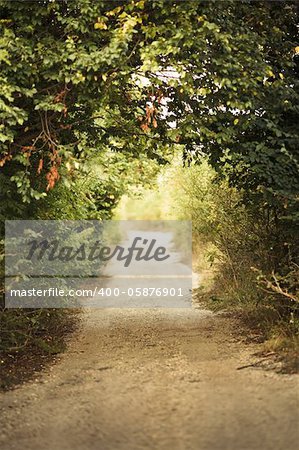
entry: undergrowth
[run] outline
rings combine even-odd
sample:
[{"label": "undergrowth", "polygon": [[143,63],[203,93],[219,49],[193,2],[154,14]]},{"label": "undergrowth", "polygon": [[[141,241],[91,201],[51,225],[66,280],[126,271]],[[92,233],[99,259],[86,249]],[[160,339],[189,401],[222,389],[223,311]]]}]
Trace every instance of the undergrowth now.
[{"label": "undergrowth", "polygon": [[46,363],[52,360],[55,355],[62,352],[65,348],[68,335],[75,330],[77,323],[77,312],[74,310],[53,309],[49,310],[29,310],[1,309],[0,314],[0,365],[1,363],[0,389],[9,389],[14,385],[26,380],[43,368]]},{"label": "undergrowth", "polygon": [[168,196],[167,205],[173,205],[172,214],[174,218],[191,219],[193,227],[193,248],[198,271],[202,274],[201,280],[202,288],[198,290],[198,301],[205,302],[213,311],[226,310],[238,315],[251,336],[263,343],[265,350],[274,352],[282,362],[285,369],[291,371],[298,371],[299,329],[299,306],[298,297],[299,287],[298,254],[299,242],[293,224],[283,218],[279,204],[276,208],[268,206],[258,192],[254,198],[246,198],[245,194],[229,186],[225,179],[219,179],[205,160],[200,164],[192,164],[187,168],[178,163],[169,169],[165,177],[168,184]]}]

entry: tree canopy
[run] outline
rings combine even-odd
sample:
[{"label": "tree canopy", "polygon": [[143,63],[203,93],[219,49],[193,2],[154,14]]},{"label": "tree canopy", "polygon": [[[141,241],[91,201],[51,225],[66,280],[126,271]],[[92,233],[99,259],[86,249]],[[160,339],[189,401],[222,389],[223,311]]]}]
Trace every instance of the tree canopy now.
[{"label": "tree canopy", "polygon": [[175,144],[183,145],[186,153],[193,158],[207,153],[214,167],[229,175],[231,182],[248,189],[259,189],[295,200],[298,192],[298,73],[293,58],[297,35],[296,21],[298,9],[296,2],[248,1],[171,1],[166,0],[114,1],[92,0],[16,2],[1,0],[1,103],[1,156],[0,163],[3,168],[2,183],[14,183],[25,201],[42,196],[54,186],[63,173],[79,168],[89,155],[107,150],[138,156],[143,153],[163,163]]}]

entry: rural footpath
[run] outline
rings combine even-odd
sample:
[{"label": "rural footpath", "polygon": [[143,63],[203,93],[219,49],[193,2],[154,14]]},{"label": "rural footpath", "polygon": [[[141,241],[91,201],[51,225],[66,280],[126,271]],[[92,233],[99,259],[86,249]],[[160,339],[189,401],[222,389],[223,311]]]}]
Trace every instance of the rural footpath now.
[{"label": "rural footpath", "polygon": [[80,330],[73,337],[68,350],[57,362],[34,380],[12,391],[1,394],[1,416],[0,449],[5,450],[140,450],[144,449],[171,450],[262,450],[298,450],[298,375],[280,375],[271,370],[252,365],[259,359],[253,356],[259,345],[246,345],[236,338],[229,318],[200,309],[199,308],[159,310],[92,309],[84,311]]},{"label": "rural footpath", "polygon": [[[82,310],[80,327],[72,336],[66,353],[57,358],[56,363],[17,389],[1,394],[1,416],[0,449],[5,450],[172,450],[298,450],[299,434],[298,375],[284,375],[275,372],[265,357],[258,356],[260,344],[246,343],[246,336],[239,334],[237,321],[226,314],[213,314],[194,301],[192,308],[147,309],[143,308],[86,308]],[[114,262],[107,265],[107,274],[115,272]],[[193,274],[193,287],[197,286],[200,277]]]}]

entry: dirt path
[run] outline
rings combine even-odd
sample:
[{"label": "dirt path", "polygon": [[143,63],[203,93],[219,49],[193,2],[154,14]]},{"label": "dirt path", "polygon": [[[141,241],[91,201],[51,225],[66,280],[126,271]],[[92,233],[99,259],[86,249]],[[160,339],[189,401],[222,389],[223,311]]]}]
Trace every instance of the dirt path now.
[{"label": "dirt path", "polygon": [[298,450],[298,376],[281,375],[258,368],[236,369],[241,366],[254,362],[253,352],[257,350],[256,346],[247,346],[237,341],[230,332],[231,319],[213,315],[206,311],[194,309],[152,310],[93,310],[85,311],[79,336],[75,336],[67,353],[63,355],[58,362],[36,380],[26,384],[14,391],[1,394],[1,414],[0,449],[5,450],[92,450],[142,449],[243,450]]}]

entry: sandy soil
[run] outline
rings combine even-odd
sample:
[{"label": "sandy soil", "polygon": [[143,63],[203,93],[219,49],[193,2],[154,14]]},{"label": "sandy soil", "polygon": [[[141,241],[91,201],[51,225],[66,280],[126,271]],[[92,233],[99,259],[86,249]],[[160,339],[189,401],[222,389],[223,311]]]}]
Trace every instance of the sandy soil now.
[{"label": "sandy soil", "polygon": [[257,367],[237,368],[255,363],[256,359],[253,355],[258,349],[257,345],[244,346],[232,331],[232,320],[200,309],[145,310],[105,309],[84,311],[81,329],[73,338],[68,351],[51,367],[36,379],[14,390],[1,394],[0,445],[1,450],[101,450],[134,449],[251,450],[298,450],[298,375],[281,375]]}]

